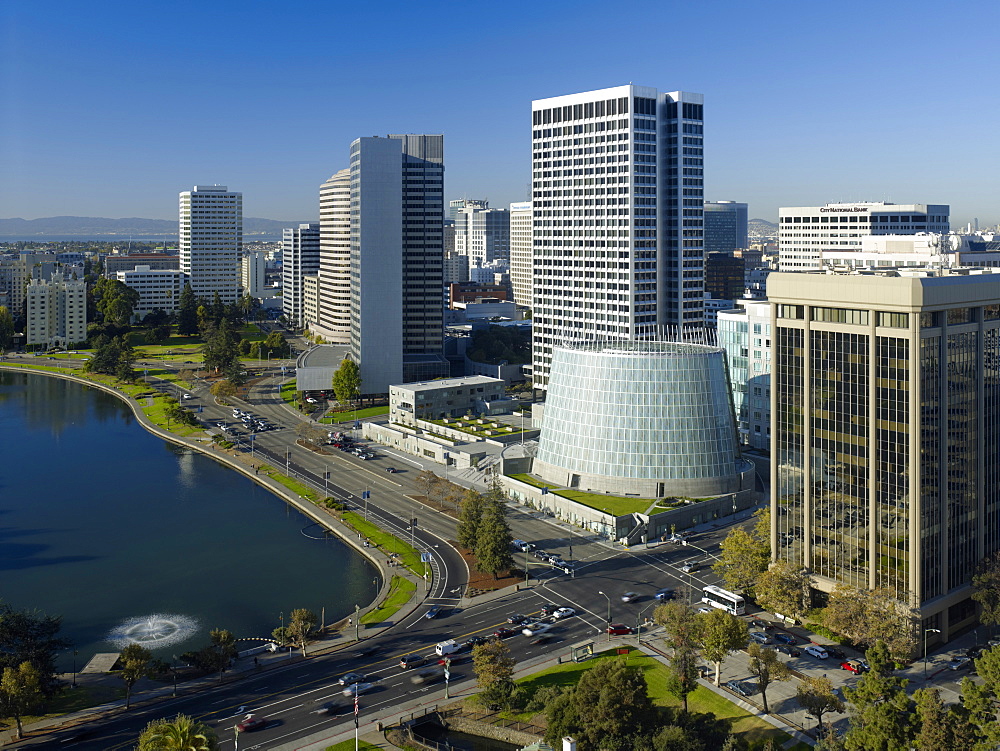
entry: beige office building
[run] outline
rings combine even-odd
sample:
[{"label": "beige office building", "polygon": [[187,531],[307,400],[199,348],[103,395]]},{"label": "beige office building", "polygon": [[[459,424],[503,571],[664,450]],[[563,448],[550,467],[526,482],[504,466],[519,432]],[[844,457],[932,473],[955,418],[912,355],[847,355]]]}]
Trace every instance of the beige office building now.
[{"label": "beige office building", "polygon": [[774,273],[767,282],[772,311],[772,547],[776,557],[806,568],[812,575],[819,602],[839,584],[890,590],[899,601],[920,611],[923,629],[940,629],[943,641],[975,620],[976,608],[971,598],[971,579],[977,563],[1000,546],[1000,276],[983,269],[902,269],[859,273]]}]

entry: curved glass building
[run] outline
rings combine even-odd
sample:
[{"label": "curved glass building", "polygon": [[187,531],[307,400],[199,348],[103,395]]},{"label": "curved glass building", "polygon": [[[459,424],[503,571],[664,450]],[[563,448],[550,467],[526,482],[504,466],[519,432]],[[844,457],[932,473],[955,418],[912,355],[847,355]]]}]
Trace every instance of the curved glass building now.
[{"label": "curved glass building", "polygon": [[753,467],[740,456],[723,348],[713,346],[663,341],[606,340],[554,348],[550,380],[532,473],[550,482],[583,490],[646,497],[707,497],[752,488]]}]

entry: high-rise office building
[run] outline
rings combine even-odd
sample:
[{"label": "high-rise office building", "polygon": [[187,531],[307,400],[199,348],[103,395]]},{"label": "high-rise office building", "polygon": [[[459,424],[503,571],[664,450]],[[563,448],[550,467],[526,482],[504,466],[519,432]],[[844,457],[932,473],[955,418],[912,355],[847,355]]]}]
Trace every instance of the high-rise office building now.
[{"label": "high-rise office building", "polygon": [[263,250],[247,250],[241,258],[241,284],[242,294],[247,294],[255,298],[263,297],[266,279],[267,251]]},{"label": "high-rise office building", "polygon": [[351,318],[350,313],[351,287],[351,169],[343,169],[331,176],[320,188],[320,256],[318,276],[317,322],[310,328],[330,342],[344,344],[350,343]]},{"label": "high-rise office building", "polygon": [[468,257],[470,266],[489,264],[497,260],[509,260],[510,216],[506,209],[490,209],[488,201],[463,199],[464,206],[456,207],[456,201],[451,202],[451,209],[454,218],[455,240],[455,252]]},{"label": "high-rise office building", "polygon": [[300,327],[305,325],[303,313],[303,277],[316,274],[320,264],[320,234],[319,223],[304,223],[295,228],[283,228],[282,247],[282,311],[290,326]]},{"label": "high-rise office building", "polygon": [[1000,275],[985,269],[895,269],[864,273],[775,273],[767,281],[772,310],[772,548],[776,558],[807,569],[820,593],[842,584],[864,589],[886,589],[905,606],[919,611],[920,629],[940,629],[943,642],[976,620],[971,581],[977,562],[1000,549],[1000,323]]},{"label": "high-rise office building", "polygon": [[725,349],[739,436],[742,443],[761,450],[770,450],[770,434],[771,311],[767,300],[736,300],[736,308],[717,311],[718,344]]},{"label": "high-rise office building", "polygon": [[816,207],[779,208],[779,271],[801,271],[822,269],[822,254],[827,251],[855,251],[861,249],[861,238],[868,235],[914,234],[920,232],[948,233],[950,206],[945,205],[910,204],[904,205],[881,202],[859,202],[855,203],[832,203]]},{"label": "high-rise office building", "polygon": [[179,243],[180,269],[187,275],[196,297],[211,301],[217,292],[223,303],[230,304],[237,302],[240,285],[240,261],[242,254],[243,231],[242,220],[242,193],[228,191],[226,186],[196,186],[192,190],[179,193]]},{"label": "high-rise office building", "polygon": [[520,307],[530,308],[532,304],[532,215],[531,202],[510,203],[510,275],[514,301]]},{"label": "high-rise office building", "polygon": [[391,135],[387,137],[363,137],[352,142],[350,152],[350,254],[351,264],[350,333],[351,357],[360,365],[363,393],[388,393],[390,384],[430,379],[449,374],[449,365],[443,354],[443,135]]},{"label": "high-rise office building", "polygon": [[703,96],[684,92],[660,93],[652,87],[628,85],[540,100],[532,103],[533,327],[533,380],[537,387],[546,388],[553,346],[570,339],[638,339],[662,336],[663,330],[704,326],[703,191]]},{"label": "high-rise office building", "polygon": [[732,254],[735,249],[745,249],[749,247],[748,232],[748,204],[731,201],[721,201],[713,202],[705,201],[704,206],[704,242],[705,252],[720,252]]}]

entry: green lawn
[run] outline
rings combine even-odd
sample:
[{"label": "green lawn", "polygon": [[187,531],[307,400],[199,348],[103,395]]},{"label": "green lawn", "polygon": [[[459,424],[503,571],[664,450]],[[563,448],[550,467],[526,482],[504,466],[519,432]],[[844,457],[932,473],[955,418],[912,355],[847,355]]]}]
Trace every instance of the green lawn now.
[{"label": "green lawn", "polygon": [[402,577],[393,575],[390,584],[390,589],[385,601],[380,604],[377,608],[366,613],[360,620],[361,624],[376,623],[382,623],[392,616],[409,600],[411,595],[416,590],[416,585]]},{"label": "green lawn", "polygon": [[281,385],[280,390],[281,398],[287,403],[293,406],[295,406],[297,402],[297,391],[295,378]]},{"label": "green lawn", "polygon": [[[347,740],[331,746],[327,747],[326,751],[355,751],[355,740]],[[379,751],[382,747],[374,745],[360,739],[356,748],[360,751],[371,751],[369,750]]]},{"label": "green lawn", "polygon": [[369,541],[388,553],[397,553],[402,564],[416,575],[423,576],[426,566],[420,560],[420,554],[416,549],[396,536],[383,531],[373,523],[364,519],[363,515],[348,511],[342,514],[343,521],[359,533],[365,536]]},{"label": "green lawn", "polygon": [[436,420],[422,419],[421,422],[425,422],[476,436],[476,437],[491,438],[507,435],[516,435],[522,432],[520,428],[515,426],[509,426],[503,423],[497,422],[500,427],[493,427],[493,421],[488,421],[487,424],[472,423],[459,426],[454,423],[446,423],[442,420]]},{"label": "green lawn", "polygon": [[350,421],[356,418],[360,420],[381,415],[388,414],[389,410],[388,405],[382,406],[360,409],[355,412],[354,410],[346,410],[330,414],[321,418],[320,422],[327,424]]},{"label": "green lawn", "polygon": [[626,515],[632,513],[643,513],[656,499],[646,499],[608,495],[569,490],[557,490],[556,494],[595,509],[602,510],[616,516]]},{"label": "green lawn", "polygon": [[516,474],[507,475],[513,479],[514,479],[539,488],[547,488],[551,489],[560,487],[560,486],[545,482],[537,479],[526,473],[516,473]]},{"label": "green lawn", "polygon": [[[689,709],[693,712],[708,712],[729,723],[733,732],[739,734],[748,744],[759,744],[771,737],[779,747],[791,737],[702,685],[688,696]],[[532,694],[540,688],[553,685],[566,686],[575,685],[583,671],[593,666],[596,660],[618,658],[614,651],[607,651],[581,663],[563,663],[541,671],[518,681],[519,685],[523,686]],[[636,650],[630,649],[627,659],[627,665],[641,669],[646,680],[649,695],[654,704],[661,706],[681,706],[683,702],[666,690],[668,669],[658,661]],[[533,713],[524,713],[513,717],[522,721],[529,721]]]}]

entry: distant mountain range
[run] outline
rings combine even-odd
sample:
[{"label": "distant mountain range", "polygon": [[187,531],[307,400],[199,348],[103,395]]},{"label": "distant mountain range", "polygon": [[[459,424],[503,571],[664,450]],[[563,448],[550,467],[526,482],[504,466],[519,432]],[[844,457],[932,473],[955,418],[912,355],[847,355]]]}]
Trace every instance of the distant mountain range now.
[{"label": "distant mountain range", "polygon": [[[118,219],[94,217],[59,216],[27,220],[19,218],[0,218],[0,237],[20,237],[41,239],[59,237],[101,238],[156,237],[176,237],[178,233],[178,221],[140,218],[122,218]],[[298,226],[299,221],[283,221],[260,218],[245,217],[243,221],[244,235],[263,239],[270,238],[280,238],[284,228]]]},{"label": "distant mountain range", "polygon": [[757,218],[748,220],[748,234],[752,237],[764,237],[776,235],[778,232],[778,224],[773,222]]}]

